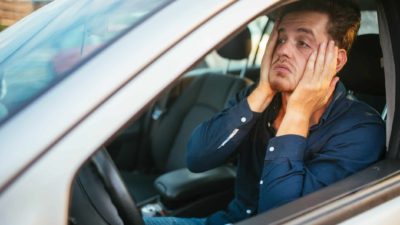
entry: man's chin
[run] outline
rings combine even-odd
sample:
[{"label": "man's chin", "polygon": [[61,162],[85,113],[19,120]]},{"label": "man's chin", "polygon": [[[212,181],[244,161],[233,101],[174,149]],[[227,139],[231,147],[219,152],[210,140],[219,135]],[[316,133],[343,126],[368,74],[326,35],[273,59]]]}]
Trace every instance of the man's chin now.
[{"label": "man's chin", "polygon": [[289,77],[294,75],[292,75],[283,73],[272,73],[270,78],[269,79],[270,85],[273,90],[277,92],[292,92],[294,89],[291,84]]},{"label": "man's chin", "polygon": [[288,87],[288,85],[285,85],[279,82],[274,82],[276,83],[270,83],[271,88],[276,92],[291,92],[293,91],[292,88]]}]

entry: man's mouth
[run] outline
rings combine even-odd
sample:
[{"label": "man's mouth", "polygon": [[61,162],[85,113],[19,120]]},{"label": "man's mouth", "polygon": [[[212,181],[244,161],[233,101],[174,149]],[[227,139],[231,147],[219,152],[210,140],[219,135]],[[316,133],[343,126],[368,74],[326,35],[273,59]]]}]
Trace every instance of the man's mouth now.
[{"label": "man's mouth", "polygon": [[276,64],[273,68],[276,72],[281,73],[289,73],[291,72],[290,68],[286,65],[282,64]]}]

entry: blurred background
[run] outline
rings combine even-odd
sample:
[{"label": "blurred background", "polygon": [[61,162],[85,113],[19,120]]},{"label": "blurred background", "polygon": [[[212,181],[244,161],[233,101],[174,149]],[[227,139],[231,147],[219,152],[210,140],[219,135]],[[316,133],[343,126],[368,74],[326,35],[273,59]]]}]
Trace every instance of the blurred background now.
[{"label": "blurred background", "polygon": [[0,0],[0,31],[15,23],[16,22],[32,12],[53,0]]}]

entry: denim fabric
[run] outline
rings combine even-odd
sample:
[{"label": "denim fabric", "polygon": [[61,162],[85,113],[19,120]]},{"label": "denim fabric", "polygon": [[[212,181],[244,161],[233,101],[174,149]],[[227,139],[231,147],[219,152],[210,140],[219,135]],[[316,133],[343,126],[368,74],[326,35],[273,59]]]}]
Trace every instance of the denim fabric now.
[{"label": "denim fabric", "polygon": [[143,220],[144,218],[145,225],[205,225],[206,219],[204,218],[186,218],[168,217],[144,217]]}]

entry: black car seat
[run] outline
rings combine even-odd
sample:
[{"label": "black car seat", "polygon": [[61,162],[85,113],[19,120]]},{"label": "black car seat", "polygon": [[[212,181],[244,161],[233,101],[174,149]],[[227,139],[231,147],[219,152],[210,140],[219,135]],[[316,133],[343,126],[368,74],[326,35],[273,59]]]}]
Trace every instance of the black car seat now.
[{"label": "black car seat", "polygon": [[377,110],[381,115],[384,110],[385,104],[385,81],[384,76],[382,52],[380,44],[379,35],[377,34],[364,34],[357,37],[350,51],[347,64],[344,67],[339,74],[341,80],[349,91],[358,99],[368,104]]},{"label": "black car seat", "polygon": [[[146,151],[149,151],[156,170],[152,173],[144,173],[121,171],[121,174],[125,181],[131,194],[139,205],[142,205],[154,196],[157,196],[157,192],[153,185],[154,180],[161,175],[167,172],[186,167],[185,157],[186,151],[186,146],[192,131],[198,124],[214,115],[225,107],[229,99],[242,89],[252,83],[250,80],[238,76],[212,72],[207,72],[193,76],[184,77],[179,83],[184,85],[184,90],[175,99],[171,105],[164,109],[162,113],[156,113],[155,117],[156,121],[149,131],[149,144]],[[247,28],[217,52],[223,52],[222,56],[229,59],[246,59],[251,51],[250,42],[251,38],[249,29]],[[238,48],[233,51],[232,48]]]}]

